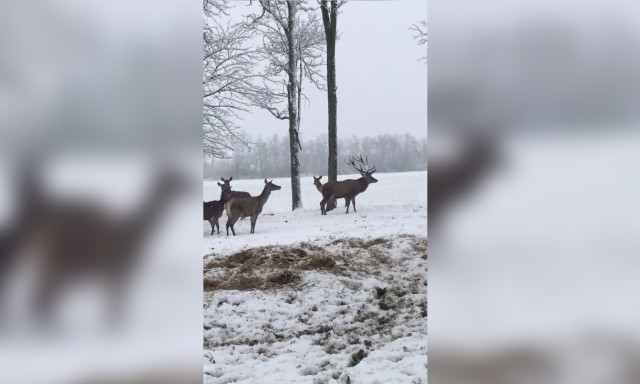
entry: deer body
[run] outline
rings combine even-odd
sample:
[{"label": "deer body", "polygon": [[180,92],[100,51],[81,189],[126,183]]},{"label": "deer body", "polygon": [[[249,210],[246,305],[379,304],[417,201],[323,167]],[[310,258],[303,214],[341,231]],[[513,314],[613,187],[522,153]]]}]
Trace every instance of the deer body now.
[{"label": "deer body", "polygon": [[232,176],[227,180],[221,177],[222,182],[223,181],[222,185],[219,181],[217,184],[221,187],[221,196],[220,201],[224,204],[232,198],[246,198],[252,196],[248,192],[238,191],[232,191],[230,183],[232,180]]},{"label": "deer body", "polygon": [[352,157],[348,163],[357,170],[359,171],[362,177],[356,180],[350,179],[342,181],[330,181],[323,185],[321,189],[323,197],[322,201],[320,202],[321,214],[326,216],[326,204],[330,201],[339,198],[345,198],[346,213],[348,214],[350,204],[352,203],[353,205],[354,212],[357,212],[356,208],[355,197],[359,194],[365,191],[370,183],[376,183],[378,180],[371,175],[375,172],[375,166],[365,171],[364,169],[355,165],[356,162],[366,165],[366,161],[362,159],[362,155],[356,158]]},{"label": "deer body", "polygon": [[32,185],[32,189],[26,197],[29,209],[23,213],[25,223],[21,227],[21,247],[36,247],[39,273],[39,277],[34,292],[34,308],[39,319],[46,321],[56,301],[66,284],[73,280],[88,277],[102,278],[108,285],[113,321],[119,317],[127,283],[132,270],[139,261],[142,248],[153,227],[170,201],[184,186],[183,181],[170,173],[162,173],[142,205],[125,217],[115,217],[92,201],[57,201],[43,194],[41,185]]},{"label": "deer body", "polygon": [[224,211],[224,203],[220,200],[216,200],[208,202],[203,202],[203,213],[204,215],[203,220],[208,220],[212,228],[211,235],[215,234],[213,229],[217,227],[217,232],[219,235],[219,219]]},{"label": "deer body", "polygon": [[[319,192],[322,194],[322,189],[324,186],[321,182],[322,175],[318,177],[312,176],[314,180],[314,184]],[[330,201],[328,202],[330,207],[328,210],[330,211],[335,208],[333,203],[331,202],[333,201]],[[348,202],[349,201],[345,199],[345,207],[347,207]]]},{"label": "deer body", "polygon": [[[233,198],[247,198],[252,196],[248,192],[238,191],[232,191],[230,183],[232,180],[231,176],[227,181],[222,177],[223,185],[219,182],[217,183],[221,188],[221,195],[220,200],[223,205],[228,201]],[[243,220],[247,216],[240,216]]]},{"label": "deer body", "polygon": [[241,216],[251,216],[251,229],[250,233],[253,234],[258,215],[262,212],[262,208],[267,201],[271,192],[272,191],[281,189],[281,187],[276,185],[271,181],[269,183],[265,178],[265,186],[260,196],[240,198],[232,198],[224,204],[224,208],[227,214],[228,218],[226,225],[227,236],[229,233],[229,228],[231,228],[233,235],[235,235],[234,225]]}]

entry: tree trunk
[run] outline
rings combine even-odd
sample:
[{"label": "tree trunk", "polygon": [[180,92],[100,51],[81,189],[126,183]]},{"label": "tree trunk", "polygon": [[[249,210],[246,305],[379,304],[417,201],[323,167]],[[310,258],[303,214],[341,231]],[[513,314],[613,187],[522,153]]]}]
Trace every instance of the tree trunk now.
[{"label": "tree trunk", "polygon": [[287,69],[288,75],[287,95],[288,99],[288,113],[290,144],[291,181],[292,199],[292,210],[302,207],[300,183],[300,172],[298,126],[298,109],[297,96],[298,92],[297,65],[296,53],[294,41],[295,31],[295,22],[296,16],[293,2],[288,2],[288,29],[287,33],[288,53],[288,65]]},{"label": "tree trunk", "polygon": [[[336,79],[335,56],[336,41],[337,21],[337,0],[330,0],[330,10],[328,9],[329,1],[323,0],[321,6],[326,40],[327,52],[327,65],[328,109],[328,181],[337,181],[337,155],[338,151],[337,144],[337,90]],[[336,207],[336,202],[332,201],[327,205],[327,211]]]}]

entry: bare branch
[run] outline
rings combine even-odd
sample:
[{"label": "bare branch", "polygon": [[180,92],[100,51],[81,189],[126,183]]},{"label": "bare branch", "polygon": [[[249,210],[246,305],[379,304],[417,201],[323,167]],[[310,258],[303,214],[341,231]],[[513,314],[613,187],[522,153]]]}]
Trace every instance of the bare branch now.
[{"label": "bare branch", "polygon": [[[413,37],[417,42],[418,45],[426,45],[428,40],[427,28],[427,24],[426,20],[423,20],[418,23],[412,25],[409,30],[416,32]],[[427,62],[427,55],[425,54],[422,58],[418,59],[421,61]]]}]

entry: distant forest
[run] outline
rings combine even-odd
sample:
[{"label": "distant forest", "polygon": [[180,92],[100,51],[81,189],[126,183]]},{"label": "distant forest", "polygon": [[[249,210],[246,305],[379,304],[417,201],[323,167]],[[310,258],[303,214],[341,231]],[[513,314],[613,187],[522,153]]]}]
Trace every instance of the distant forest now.
[{"label": "distant forest", "polygon": [[[375,164],[377,172],[392,172],[421,171],[427,169],[427,138],[416,139],[412,134],[385,134],[374,137],[354,137],[338,139],[338,174],[345,174],[354,173],[354,170],[343,162],[350,156],[360,154],[367,156],[370,164]],[[291,173],[290,167],[289,140],[288,136],[282,137],[275,135],[269,138],[258,137],[249,139],[252,143],[248,148],[241,145],[237,146],[228,159],[204,158],[204,177],[207,179],[232,176],[236,179],[247,178],[265,178],[290,177]],[[327,135],[321,135],[314,139],[301,142],[302,150],[300,151],[301,175],[327,175]]]}]

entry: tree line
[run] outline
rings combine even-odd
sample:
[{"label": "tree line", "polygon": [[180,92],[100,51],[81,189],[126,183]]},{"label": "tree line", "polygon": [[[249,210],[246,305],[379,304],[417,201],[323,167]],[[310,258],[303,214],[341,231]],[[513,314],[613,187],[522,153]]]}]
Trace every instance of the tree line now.
[{"label": "tree line", "polygon": [[[288,136],[274,135],[270,137],[247,138],[252,142],[248,146],[237,144],[228,159],[208,158],[204,160],[204,178],[215,179],[232,176],[236,179],[245,178],[273,178],[290,176],[290,144]],[[345,159],[355,154],[367,155],[370,163],[375,164],[378,172],[426,171],[427,163],[427,138],[417,138],[410,134],[383,134],[373,137],[350,137],[338,139],[338,159]],[[321,135],[313,139],[301,140],[301,146],[305,149],[300,152],[300,171],[302,175],[326,175],[327,170],[326,161],[328,156],[327,135]],[[352,174],[354,170],[342,161],[338,161],[338,174]]]}]

